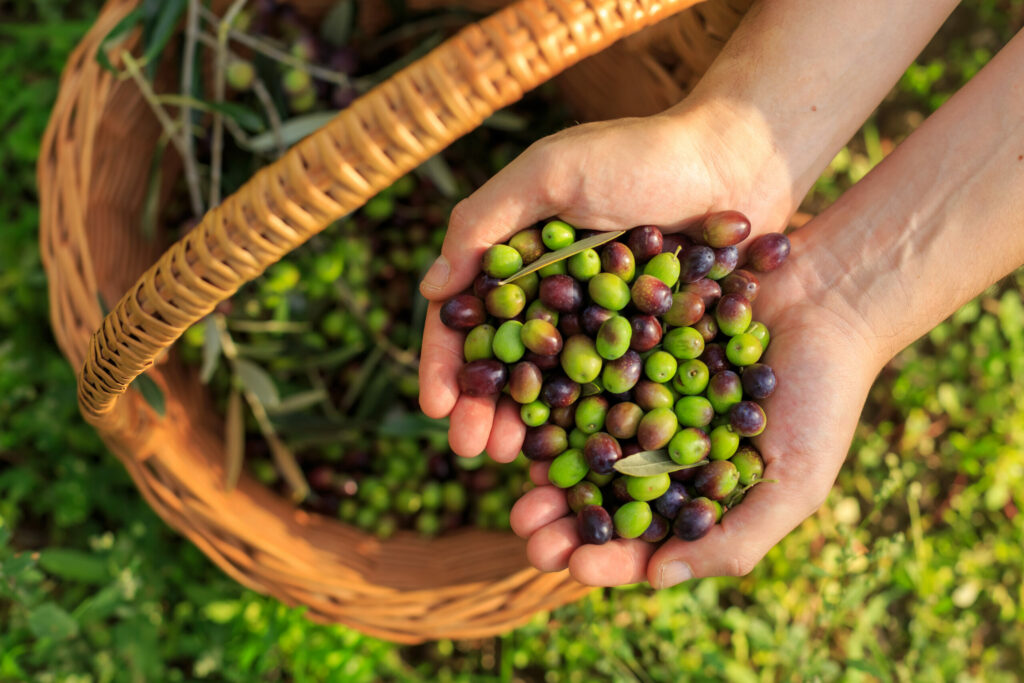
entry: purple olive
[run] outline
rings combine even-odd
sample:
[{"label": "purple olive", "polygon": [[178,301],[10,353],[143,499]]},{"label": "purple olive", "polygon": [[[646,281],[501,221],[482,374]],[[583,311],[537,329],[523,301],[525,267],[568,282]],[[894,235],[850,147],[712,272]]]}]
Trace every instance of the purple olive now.
[{"label": "purple olive", "polygon": [[661,342],[663,333],[662,326],[656,317],[651,315],[635,315],[630,318],[632,333],[630,341],[630,348],[639,353],[643,353],[652,349]]},{"label": "purple olive", "polygon": [[642,226],[630,230],[627,234],[627,245],[632,252],[637,263],[644,263],[662,252],[663,236],[661,230],[654,226]]},{"label": "purple olive", "polygon": [[631,289],[631,295],[634,305],[641,311],[650,315],[660,316],[667,312],[672,306],[672,289],[659,279],[647,274],[638,276]]},{"label": "purple olive", "polygon": [[776,375],[770,366],[760,363],[756,363],[744,368],[741,378],[745,395],[757,400],[768,398],[774,391],[776,387]]},{"label": "purple olive", "polygon": [[566,313],[576,311],[582,306],[583,298],[583,291],[579,282],[567,275],[558,274],[543,278],[540,283],[539,296],[545,305],[561,313]]},{"label": "purple olive", "polygon": [[535,461],[546,461],[554,459],[568,448],[568,439],[565,429],[553,424],[546,424],[539,427],[527,428],[522,449],[524,456],[528,459]]},{"label": "purple olive", "polygon": [[751,268],[760,272],[769,272],[781,266],[790,253],[791,246],[787,237],[781,233],[767,233],[757,238],[749,247],[747,253],[747,261]]},{"label": "purple olive", "polygon": [[606,432],[598,432],[589,436],[584,447],[584,457],[589,468],[598,474],[608,474],[615,470],[613,466],[622,456],[621,447],[616,439]]},{"label": "purple olive", "polygon": [[736,269],[720,281],[721,289],[722,294],[738,294],[744,296],[750,303],[756,299],[759,292],[759,281],[756,275],[748,270],[742,269]]},{"label": "purple olive", "polygon": [[694,292],[681,291],[674,294],[671,308],[662,316],[664,321],[668,324],[677,327],[691,326],[702,318],[705,311],[705,307],[702,297]]},{"label": "purple olive", "polygon": [[711,309],[717,301],[722,296],[722,289],[718,281],[707,278],[703,278],[692,283],[685,284],[679,288],[681,292],[692,292],[698,294],[701,298],[706,309]]},{"label": "purple olive", "polygon": [[749,219],[740,212],[731,210],[713,213],[705,218],[702,228],[702,236],[706,245],[716,248],[732,246],[740,243],[750,234],[751,226]]},{"label": "purple olive", "polygon": [[580,395],[581,391],[580,385],[563,375],[556,375],[551,377],[545,382],[541,391],[540,397],[543,402],[553,408],[564,407],[568,406],[576,402]]},{"label": "purple olive", "polygon": [[679,282],[684,283],[693,283],[708,275],[715,263],[715,253],[710,247],[702,246],[693,246],[680,254],[680,275]]},{"label": "purple olive", "polygon": [[481,299],[469,294],[460,294],[445,302],[441,307],[440,316],[443,323],[448,327],[454,330],[467,331],[486,321],[486,313],[484,303]]},{"label": "purple olive", "polygon": [[496,395],[502,391],[508,377],[508,372],[505,365],[499,361],[491,359],[484,359],[474,361],[465,365],[460,369],[457,377],[460,391],[469,396],[479,397]]}]

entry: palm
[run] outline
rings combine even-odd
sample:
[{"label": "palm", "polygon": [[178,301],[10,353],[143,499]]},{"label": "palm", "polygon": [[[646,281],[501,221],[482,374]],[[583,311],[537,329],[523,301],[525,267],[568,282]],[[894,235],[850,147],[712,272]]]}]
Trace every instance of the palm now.
[{"label": "palm", "polygon": [[693,543],[672,539],[657,551],[642,541],[615,540],[603,546],[579,546],[574,520],[569,515],[563,492],[550,486],[538,487],[518,502],[512,512],[515,531],[530,538],[528,550],[531,561],[541,569],[556,570],[568,566],[578,580],[593,585],[616,585],[646,580],[662,586],[661,565],[667,559],[683,559],[697,576],[745,574],[766,551],[822,503],[845,457],[861,407],[874,374],[870,359],[862,358],[858,337],[824,308],[800,301],[801,288],[796,277],[783,270],[762,279],[762,293],[755,304],[755,317],[765,322],[774,333],[764,360],[775,369],[780,382],[775,393],[764,402],[769,427],[755,442],[766,462],[765,478],[776,481],[756,486],[707,536]]},{"label": "palm", "polygon": [[439,320],[440,301],[469,285],[476,274],[480,256],[487,247],[544,218],[556,215],[577,225],[601,231],[654,223],[671,231],[685,229],[710,210],[730,207],[746,212],[759,232],[779,229],[776,207],[761,207],[748,198],[737,198],[739,164],[729,164],[721,151],[709,149],[710,132],[699,128],[680,130],[677,120],[655,117],[584,125],[569,129],[532,147],[454,211],[443,251],[453,270],[448,285],[440,291],[423,292],[434,300],[428,310],[420,367],[422,409],[431,417],[451,416],[449,438],[453,451],[469,457],[486,450],[493,459],[506,463],[517,456],[526,430],[518,416],[518,407],[509,399],[460,397],[456,377],[462,362],[462,335],[444,327]]}]

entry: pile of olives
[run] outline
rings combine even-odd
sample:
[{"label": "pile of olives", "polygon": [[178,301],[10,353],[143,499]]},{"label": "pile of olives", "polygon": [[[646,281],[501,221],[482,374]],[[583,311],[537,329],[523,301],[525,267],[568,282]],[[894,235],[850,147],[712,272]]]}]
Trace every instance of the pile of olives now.
[{"label": "pile of olives", "polygon": [[561,219],[522,231],[485,252],[472,291],[455,296],[441,307],[441,320],[450,328],[465,332],[464,365],[457,376],[461,392],[473,396],[496,396],[504,391],[521,405],[520,415],[527,428],[522,452],[529,460],[550,462],[549,481],[566,491],[583,543],[603,544],[615,536],[661,542],[672,530],[680,539],[695,540],[707,534],[728,508],[738,504],[749,487],[763,480],[764,462],[749,440],[765,431],[766,415],[758,401],[771,395],[777,386],[775,372],[760,360],[769,343],[769,328],[753,319],[752,305],[761,287],[756,274],[780,267],[790,252],[789,240],[780,233],[765,234],[749,244],[746,269],[738,269],[738,246],[750,233],[750,221],[738,211],[722,211],[704,218],[699,242],[646,225],[622,233],[580,233]]}]

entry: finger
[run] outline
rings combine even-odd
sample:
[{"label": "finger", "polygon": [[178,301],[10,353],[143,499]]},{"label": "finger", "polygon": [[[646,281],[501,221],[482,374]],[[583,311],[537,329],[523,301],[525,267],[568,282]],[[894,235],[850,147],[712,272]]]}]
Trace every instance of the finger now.
[{"label": "finger", "polygon": [[529,467],[529,475],[532,482],[539,486],[550,485],[548,474],[550,467],[550,461],[539,461],[537,462],[532,462]]},{"label": "finger", "polygon": [[463,457],[475,457],[484,451],[490,435],[496,407],[496,399],[492,397],[477,397],[462,395],[457,400],[451,414],[448,436],[452,451]]},{"label": "finger", "polygon": [[512,529],[519,537],[528,538],[540,529],[569,514],[569,509],[564,492],[554,486],[543,486],[527,491],[513,506],[510,515],[510,521]]},{"label": "finger", "polygon": [[615,539],[601,545],[582,545],[572,555],[569,562],[570,573],[578,581],[584,584],[594,586],[615,586],[646,581],[648,562],[654,551],[654,545],[640,540]]},{"label": "finger", "polygon": [[478,272],[481,255],[488,247],[543,219],[557,214],[561,208],[555,200],[561,186],[567,182],[567,176],[556,171],[555,164],[563,161],[548,151],[550,145],[542,141],[532,146],[453,209],[441,254],[422,281],[420,289],[424,297],[434,300],[448,298],[469,286]]},{"label": "finger", "polygon": [[507,396],[502,396],[499,400],[489,438],[486,447],[487,452],[492,459],[500,463],[508,463],[516,459],[522,447],[526,431],[526,427],[520,418],[519,406],[514,400]]},{"label": "finger", "polygon": [[440,303],[430,303],[428,308],[420,357],[419,372],[420,391],[419,400],[421,408],[427,416],[438,419],[450,415],[459,395],[457,375],[463,364],[463,335],[447,327],[441,322],[439,314]]},{"label": "finger", "polygon": [[527,543],[527,556],[532,565],[541,571],[547,572],[564,570],[568,565],[572,553],[580,544],[575,518],[569,517],[563,517],[537,530],[529,539]]},{"label": "finger", "polygon": [[[686,541],[674,538],[662,546],[651,559],[648,569],[648,579],[654,588],[665,588],[693,578],[716,576],[740,576],[749,573],[765,554],[817,508],[817,501],[825,497],[822,493],[808,490],[806,482],[793,480],[782,480],[770,463],[765,471],[765,478],[780,478],[778,482],[761,484],[753,488],[739,505],[729,510],[707,535],[695,541]],[[829,489],[826,482],[824,494]]]}]

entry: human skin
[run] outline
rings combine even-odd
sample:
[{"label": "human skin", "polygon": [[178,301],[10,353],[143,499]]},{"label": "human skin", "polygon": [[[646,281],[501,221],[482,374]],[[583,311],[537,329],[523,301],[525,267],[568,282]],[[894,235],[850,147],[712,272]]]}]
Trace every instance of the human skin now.
[{"label": "human skin", "polygon": [[462,362],[462,335],[444,327],[438,316],[441,302],[468,287],[478,270],[480,257],[487,247],[544,218],[555,215],[588,229],[617,229],[652,223],[670,231],[688,228],[712,210],[739,209],[751,219],[754,234],[782,230],[815,178],[891,87],[955,5],[951,0],[915,0],[893,4],[885,0],[850,0],[823,4],[814,0],[775,0],[756,4],[690,97],[658,116],[576,126],[537,143],[463,202],[452,213],[442,255],[421,284],[421,292],[430,300],[420,362],[421,408],[429,417],[450,417],[449,443],[456,454],[473,457],[485,449],[496,461],[509,462],[517,456],[525,431],[512,400],[460,396],[456,376]]},{"label": "human skin", "polygon": [[[923,335],[982,290],[1024,263],[1024,85],[1018,75],[1024,67],[1024,35],[1018,35],[991,63],[877,167],[826,212],[792,235],[794,260],[764,277],[756,311],[774,332],[765,358],[781,378],[777,391],[763,403],[770,427],[754,441],[766,461],[765,477],[779,482],[758,486],[705,537],[692,543],[673,539],[657,549],[643,542],[616,540],[602,546],[580,546],[561,491],[542,485],[523,496],[512,511],[513,530],[528,539],[529,560],[544,571],[569,568],[575,578],[591,585],[616,585],[647,580],[655,587],[667,587],[693,577],[746,574],[768,550],[823,502],[845,457],[866,393],[879,370],[895,353]],[[540,482],[544,468],[536,466],[530,475]]]}]

